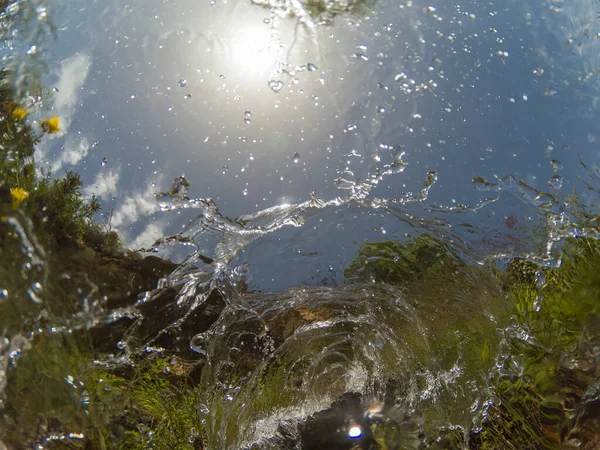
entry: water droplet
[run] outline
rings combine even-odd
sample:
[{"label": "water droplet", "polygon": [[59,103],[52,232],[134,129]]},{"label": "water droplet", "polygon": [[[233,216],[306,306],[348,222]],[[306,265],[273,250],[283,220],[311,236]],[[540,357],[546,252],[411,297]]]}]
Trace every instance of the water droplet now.
[{"label": "water droplet", "polygon": [[546,282],[546,277],[543,271],[539,270],[536,273],[535,283],[538,288],[542,288]]},{"label": "water droplet", "polygon": [[249,155],[249,160],[252,161],[256,160],[255,159],[255,158],[252,153]]},{"label": "water droplet", "polygon": [[101,162],[101,166],[106,166],[108,161],[107,162],[107,157],[103,157]]},{"label": "water droplet", "polygon": [[270,18],[265,18],[263,21],[263,23],[268,24],[270,24],[271,20]]},{"label": "water droplet", "polygon": [[192,338],[190,342],[190,348],[191,350],[203,355],[206,355],[206,337],[205,333],[199,333]]},{"label": "water droplet", "polygon": [[283,88],[284,84],[282,81],[270,80],[268,84],[272,91],[276,92],[276,93],[280,91]]},{"label": "water droplet", "polygon": [[315,64],[309,63],[308,62],[307,67],[308,71],[313,72],[313,71],[317,71],[318,70],[317,66],[313,65]]},{"label": "water droplet", "polygon": [[244,118],[244,122],[249,125],[250,124],[252,123],[251,119],[249,117],[245,117],[247,118]]},{"label": "water droplet", "polygon": [[300,156],[299,153],[294,153],[292,157],[293,164],[294,163],[298,164],[300,160]]},{"label": "water droplet", "polygon": [[193,445],[194,445],[197,440],[200,436],[200,435],[198,432],[195,427],[192,427],[189,432],[188,435],[188,444]]},{"label": "water droplet", "polygon": [[403,71],[395,76],[394,80],[399,82],[404,80],[408,77],[407,76]]},{"label": "water droplet", "polygon": [[32,45],[27,51],[26,53],[29,55],[32,55],[37,53],[37,47],[36,45]]},{"label": "water droplet", "polygon": [[99,147],[99,143],[98,141],[94,141],[91,145],[92,148],[96,148]]},{"label": "water droplet", "polygon": [[378,112],[381,113],[385,113],[386,111],[385,107],[381,106],[378,106],[377,109]]},{"label": "water droplet", "polygon": [[192,94],[186,94],[185,96],[184,94],[184,99],[186,99],[186,100],[191,98],[192,96]]},{"label": "water droplet", "polygon": [[550,161],[550,164],[552,168],[555,172],[563,169],[563,164],[559,161],[555,159],[554,159]]},{"label": "water droplet", "polygon": [[563,182],[563,177],[560,175],[554,175],[548,180],[548,184],[554,189],[558,190],[562,188]]},{"label": "water droplet", "polygon": [[227,165],[223,165],[221,169],[221,172],[224,176],[228,171],[229,170]]},{"label": "water droplet", "polygon": [[54,92],[59,92],[59,89],[55,87],[53,87],[52,90]]},{"label": "water droplet", "polygon": [[248,194],[248,190],[246,187],[242,192],[244,196],[247,196]]},{"label": "water droplet", "polygon": [[179,83],[179,87],[183,88],[184,87],[187,85],[187,80],[185,79],[181,79],[180,81],[179,79],[178,85]]}]

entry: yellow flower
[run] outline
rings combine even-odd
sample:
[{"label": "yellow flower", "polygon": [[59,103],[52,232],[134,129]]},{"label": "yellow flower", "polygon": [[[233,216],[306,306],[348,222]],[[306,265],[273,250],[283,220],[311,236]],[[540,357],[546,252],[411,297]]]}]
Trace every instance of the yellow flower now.
[{"label": "yellow flower", "polygon": [[13,119],[17,120],[21,120],[25,118],[29,113],[29,111],[24,107],[23,107],[12,102],[7,105],[7,110],[11,115]]},{"label": "yellow flower", "polygon": [[52,118],[46,119],[40,122],[43,130],[50,134],[53,134],[58,132],[61,130],[59,126],[59,117],[57,116],[53,116]]},{"label": "yellow flower", "polygon": [[22,188],[11,188],[10,192],[12,199],[12,203],[13,209],[17,209],[26,198],[28,198],[29,194],[29,193]]}]

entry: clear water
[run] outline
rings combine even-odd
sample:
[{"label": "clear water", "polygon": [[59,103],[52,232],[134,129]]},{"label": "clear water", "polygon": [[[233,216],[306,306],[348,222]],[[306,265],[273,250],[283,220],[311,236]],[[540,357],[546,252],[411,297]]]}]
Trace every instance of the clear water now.
[{"label": "clear water", "polygon": [[[93,309],[63,326],[111,327],[124,317],[138,318],[133,327],[102,360],[103,365],[128,364],[136,354],[188,351],[204,363],[202,382],[215,387],[200,403],[209,448],[291,448],[301,441],[310,449],[308,418],[354,393],[362,399],[333,418],[330,427],[347,427],[348,439],[334,448],[351,448],[366,419],[381,414],[402,425],[403,447],[422,445],[423,410],[438,408],[440,413],[428,425],[458,430],[465,437],[480,424],[491,395],[488,384],[507,356],[499,334],[490,364],[473,374],[459,355],[449,363],[433,351],[429,365],[413,366],[417,348],[427,348],[443,312],[438,290],[424,295],[375,283],[373,288],[350,285],[346,272],[364,241],[408,241],[427,232],[473,265],[521,256],[554,266],[565,237],[592,235],[571,212],[567,196],[576,187],[583,202],[594,208],[594,194],[581,183],[597,170],[600,129],[597,120],[599,41],[598,6],[593,0],[475,2],[377,1],[355,10],[338,1],[326,2],[331,12],[315,15],[299,1],[152,0],[119,2],[55,0],[13,2],[2,21],[4,63],[16,69],[15,86],[32,109],[31,121],[58,114],[62,131],[44,137],[36,149],[36,166],[59,176],[71,168],[83,176],[86,194],[101,197],[104,221],[121,234],[130,248],[174,261],[179,266],[134,304]],[[501,302],[501,288],[490,278],[465,272],[455,297],[477,311],[473,320],[499,320],[493,311]],[[7,381],[2,375],[14,350],[28,347],[23,330],[6,334],[0,352],[0,392]],[[225,306],[211,323],[200,320],[217,291]],[[281,399],[271,399],[260,379],[281,376]],[[41,250],[24,230],[18,232],[33,261]],[[179,293],[157,313],[152,304],[162,304],[169,286]],[[482,289],[492,301],[478,304]],[[41,281],[34,276],[23,283],[33,286]]]}]

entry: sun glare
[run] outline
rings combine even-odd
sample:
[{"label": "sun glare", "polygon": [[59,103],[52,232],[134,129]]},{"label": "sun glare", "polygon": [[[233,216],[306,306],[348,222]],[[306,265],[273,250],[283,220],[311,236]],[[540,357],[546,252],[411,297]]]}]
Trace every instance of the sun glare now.
[{"label": "sun glare", "polygon": [[231,57],[233,66],[237,68],[242,75],[258,75],[270,72],[274,70],[278,59],[280,47],[277,43],[271,28],[263,23],[262,26],[251,26],[241,27],[233,33],[231,44]]}]

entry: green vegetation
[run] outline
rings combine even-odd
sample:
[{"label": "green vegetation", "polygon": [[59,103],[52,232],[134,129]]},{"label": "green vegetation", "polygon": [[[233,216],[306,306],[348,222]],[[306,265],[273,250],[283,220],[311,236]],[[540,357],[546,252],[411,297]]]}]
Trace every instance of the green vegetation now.
[{"label": "green vegetation", "polygon": [[[89,244],[96,249],[110,253],[118,250],[121,246],[119,235],[93,222],[94,215],[100,211],[100,203],[94,195],[86,201],[81,194],[82,183],[79,175],[69,171],[62,178],[51,179],[49,173],[38,178],[33,159],[34,148],[45,131],[33,129],[26,119],[28,113],[25,107],[12,103],[12,95],[8,85],[0,83],[0,201],[5,203],[3,216],[9,215],[9,200],[13,210],[22,209],[25,215],[33,219],[36,226],[43,228],[47,237],[53,241],[49,244],[54,248],[81,243]],[[6,79],[5,73],[0,75],[0,79]]]},{"label": "green vegetation", "polygon": [[[140,292],[156,288],[157,280],[174,270],[174,264],[151,257],[143,259],[135,253],[122,251],[119,234],[92,222],[101,205],[96,197],[85,199],[81,193],[82,181],[76,173],[68,172],[62,177],[52,179],[49,174],[36,174],[33,157],[35,146],[46,133],[58,132],[59,119],[55,117],[42,122],[39,128],[30,123],[26,107],[13,103],[11,90],[6,83],[0,83],[0,261],[0,329],[4,337],[0,339],[0,363],[9,362],[6,366],[0,365],[0,387],[6,380],[6,388],[1,393],[0,443],[13,448],[29,448],[45,442],[46,448],[93,449],[118,448],[146,448],[152,433],[152,442],[165,443],[158,448],[202,448],[201,443],[190,431],[193,427],[189,419],[198,415],[192,392],[182,380],[188,366],[184,362],[139,358],[133,370],[108,371],[94,362],[94,358],[102,355],[100,348],[116,346],[111,332],[94,335],[89,328],[104,308],[133,303]],[[8,79],[5,71],[0,79]]]},{"label": "green vegetation", "polygon": [[[496,400],[482,431],[476,440],[479,448],[491,449],[507,442],[514,448],[556,448],[561,445],[582,448],[596,448],[600,443],[600,373],[597,350],[600,338],[600,244],[596,239],[568,239],[564,252],[563,265],[557,269],[543,269],[522,261],[515,261],[503,275],[514,303],[514,316],[520,328],[528,333],[526,338],[521,334],[510,339],[512,361],[519,359],[518,367],[507,367],[497,381],[495,392]],[[544,273],[547,282],[541,287],[536,286],[534,274]]]},{"label": "green vegetation", "polygon": [[464,265],[458,256],[450,249],[429,235],[425,234],[405,245],[397,241],[386,241],[374,243],[367,242],[360,248],[354,261],[345,271],[345,277],[353,282],[370,282],[394,284],[405,284],[422,278],[431,276],[434,272],[451,276],[453,271]]},{"label": "green vegetation", "polygon": [[[492,280],[487,277],[489,270],[467,266],[432,237],[424,235],[405,245],[397,242],[365,243],[345,274],[352,281],[393,284],[402,288],[420,314],[428,331],[426,344],[418,335],[412,336],[408,327],[406,337],[415,356],[415,369],[437,365],[446,371],[457,362],[470,380],[489,381],[494,401],[487,412],[480,431],[471,436],[470,447],[480,449],[511,448],[517,449],[582,448],[596,448],[600,443],[600,363],[597,350],[600,342],[600,242],[590,238],[568,239],[563,250],[562,266],[550,269],[517,258],[495,277],[505,295],[495,296]],[[451,400],[438,399],[438,403],[425,411],[426,428],[443,417]],[[450,414],[447,419],[456,420],[456,411],[460,404],[450,404]],[[503,368],[498,372],[494,369],[498,354],[503,355]],[[443,448],[456,448],[463,444],[448,444]]]}]

